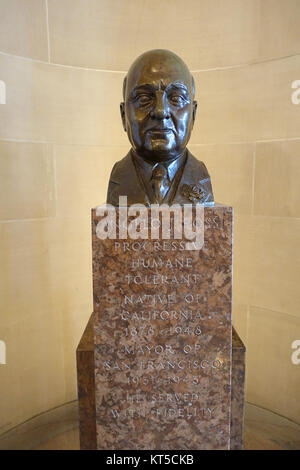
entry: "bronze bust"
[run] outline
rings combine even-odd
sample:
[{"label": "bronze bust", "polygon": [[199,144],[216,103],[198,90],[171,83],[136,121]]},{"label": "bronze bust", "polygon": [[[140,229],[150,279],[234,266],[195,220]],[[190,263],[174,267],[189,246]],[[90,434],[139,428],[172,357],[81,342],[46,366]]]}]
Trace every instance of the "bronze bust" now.
[{"label": "bronze bust", "polygon": [[111,172],[107,196],[107,202],[115,206],[119,206],[119,196],[127,196],[127,205],[141,203],[147,206],[154,204],[192,204],[196,203],[213,204],[214,201],[210,177],[204,164],[193,156],[186,147],[190,137],[196,115],[197,103],[194,99],[195,91],[194,80],[185,63],[177,55],[170,51],[158,49],[146,52],[137,58],[130,68],[123,84],[123,101],[120,106],[122,121],[132,147],[128,154],[121,160],[115,164]]}]

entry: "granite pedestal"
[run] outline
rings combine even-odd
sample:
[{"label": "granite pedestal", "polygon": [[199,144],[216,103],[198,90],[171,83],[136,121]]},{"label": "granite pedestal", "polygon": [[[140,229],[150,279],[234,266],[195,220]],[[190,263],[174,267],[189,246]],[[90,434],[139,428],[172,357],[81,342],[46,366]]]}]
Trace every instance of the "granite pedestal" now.
[{"label": "granite pedestal", "polygon": [[[152,223],[160,220],[163,227],[166,214],[170,217],[169,208],[162,209],[156,220],[149,208],[127,213],[127,208],[113,209],[109,217],[100,207],[92,210],[93,272],[94,313],[93,318],[93,357],[80,347],[77,352],[78,358],[80,411],[82,449],[88,446],[85,435],[97,435],[96,449],[132,450],[145,449],[227,449],[240,447],[243,406],[244,355],[241,347],[236,355],[235,376],[231,375],[233,347],[231,315],[232,281],[232,208],[220,204],[209,207],[193,207],[192,224],[188,224],[187,212],[181,208],[171,216],[171,230],[167,232],[152,230]],[[239,390],[232,401],[232,387]],[[90,357],[85,363],[80,357],[86,354]],[[94,377],[88,373],[93,364]],[[132,215],[140,215],[135,221]]]},{"label": "granite pedestal", "polygon": [[[96,422],[95,391],[94,364],[93,314],[92,314],[76,350],[79,411],[80,450],[97,450]],[[244,413],[245,370],[245,358],[246,354],[245,347],[234,328],[232,330],[232,376],[231,399],[231,417],[230,440],[230,450],[239,450],[243,449]]]}]

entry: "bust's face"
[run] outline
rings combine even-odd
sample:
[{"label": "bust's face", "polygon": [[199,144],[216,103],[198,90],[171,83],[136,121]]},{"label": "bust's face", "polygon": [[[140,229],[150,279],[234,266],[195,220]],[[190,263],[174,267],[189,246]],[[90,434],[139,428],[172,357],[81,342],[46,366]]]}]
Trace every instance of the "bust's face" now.
[{"label": "bust's face", "polygon": [[196,108],[196,103],[193,99],[193,88],[191,75],[184,63],[174,54],[168,51],[160,50],[155,50],[142,55],[132,66],[128,73],[125,94],[125,103],[121,103],[121,113],[124,127],[135,152],[143,158],[152,162],[169,160],[181,155],[185,150],[192,130]]}]

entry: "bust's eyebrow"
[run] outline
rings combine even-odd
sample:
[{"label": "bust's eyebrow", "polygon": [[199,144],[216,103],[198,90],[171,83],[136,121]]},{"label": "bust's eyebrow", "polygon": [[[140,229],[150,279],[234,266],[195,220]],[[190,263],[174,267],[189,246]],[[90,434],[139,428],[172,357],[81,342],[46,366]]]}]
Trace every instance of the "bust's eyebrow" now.
[{"label": "bust's eyebrow", "polygon": [[187,87],[184,83],[180,82],[174,82],[167,86],[166,90],[174,89],[172,90],[179,90],[183,91],[188,94],[189,94],[188,88]]},{"label": "bust's eyebrow", "polygon": [[167,91],[174,90],[179,91],[179,90],[183,92],[188,96],[189,96],[189,92],[187,87],[184,83],[180,82],[174,82],[166,86],[165,86],[160,82],[158,87],[156,87],[152,84],[143,84],[135,86],[131,91],[129,95],[129,99],[133,99],[139,92],[150,92],[154,94],[157,89],[161,89]]},{"label": "bust's eyebrow", "polygon": [[138,85],[133,88],[130,93],[130,96],[134,96],[136,93],[145,91],[149,92],[150,91],[154,93],[155,91],[155,87],[153,85],[149,84],[144,84],[142,85]]}]

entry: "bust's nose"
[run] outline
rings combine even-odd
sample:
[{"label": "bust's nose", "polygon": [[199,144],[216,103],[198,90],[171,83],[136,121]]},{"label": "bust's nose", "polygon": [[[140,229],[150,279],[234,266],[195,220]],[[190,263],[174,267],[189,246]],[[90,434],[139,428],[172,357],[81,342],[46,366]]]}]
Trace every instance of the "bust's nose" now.
[{"label": "bust's nose", "polygon": [[163,93],[157,93],[156,98],[155,106],[153,108],[150,112],[150,114],[151,118],[156,119],[160,119],[160,120],[164,119],[168,119],[170,117],[170,113],[167,101],[165,98]]}]

